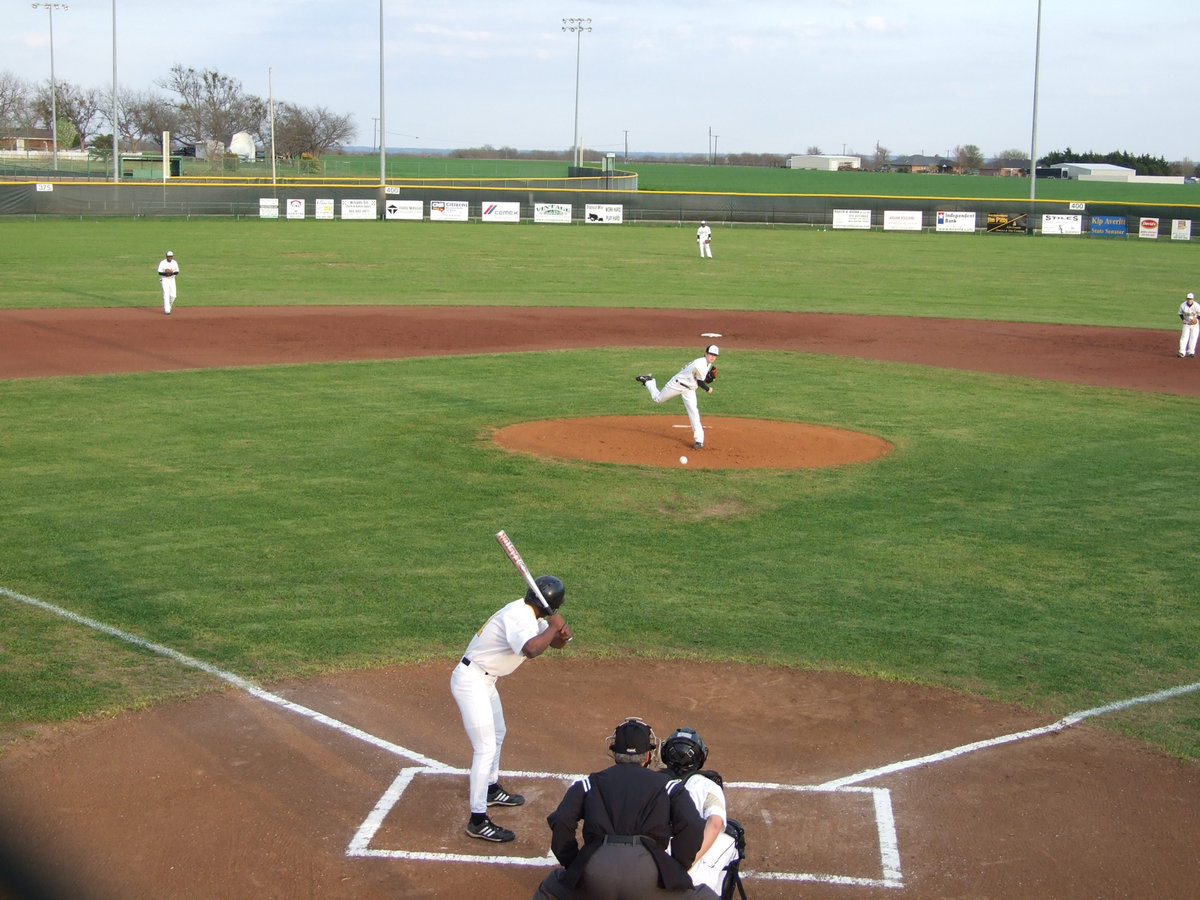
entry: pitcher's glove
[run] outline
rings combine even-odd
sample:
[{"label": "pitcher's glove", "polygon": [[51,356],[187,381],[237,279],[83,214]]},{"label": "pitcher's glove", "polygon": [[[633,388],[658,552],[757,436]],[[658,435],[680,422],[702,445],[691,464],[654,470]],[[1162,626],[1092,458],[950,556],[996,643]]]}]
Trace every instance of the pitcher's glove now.
[{"label": "pitcher's glove", "polygon": [[718,374],[716,366],[712,366],[703,380],[705,384],[710,384],[716,380]]}]

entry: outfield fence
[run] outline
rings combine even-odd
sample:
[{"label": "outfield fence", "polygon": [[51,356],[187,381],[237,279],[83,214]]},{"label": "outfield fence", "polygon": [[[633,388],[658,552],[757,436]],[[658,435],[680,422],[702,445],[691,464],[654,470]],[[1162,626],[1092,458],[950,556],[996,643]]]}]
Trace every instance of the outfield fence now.
[{"label": "outfield fence", "polygon": [[[1200,204],[1178,204],[974,198],[676,192],[640,191],[619,172],[596,177],[567,179],[505,178],[437,183],[397,180],[386,185],[364,184],[358,179],[248,183],[214,179],[170,179],[159,182],[85,182],[68,179],[0,181],[0,215],[39,217],[178,217],[289,218],[282,213],[264,216],[264,210],[294,202],[310,218],[319,205],[334,211],[326,218],[341,218],[346,200],[375,211],[366,218],[388,219],[388,204],[421,205],[423,219],[432,219],[431,206],[452,202],[465,211],[466,220],[488,221],[484,210],[499,203],[512,209],[508,222],[533,222],[538,206],[570,207],[561,223],[692,224],[702,219],[718,226],[857,228],[867,230],[1030,231],[1037,233],[1158,237],[1147,233],[1148,221],[1166,237],[1190,239],[1191,222],[1200,218]],[[587,216],[589,206],[601,206],[618,211],[605,219]]]}]

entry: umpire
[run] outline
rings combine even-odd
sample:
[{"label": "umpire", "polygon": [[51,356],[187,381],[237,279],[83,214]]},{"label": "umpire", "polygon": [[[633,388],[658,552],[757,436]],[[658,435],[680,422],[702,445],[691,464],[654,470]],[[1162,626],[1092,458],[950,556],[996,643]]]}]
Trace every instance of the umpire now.
[{"label": "umpire", "polygon": [[[574,782],[547,821],[552,831],[551,850],[563,867],[555,869],[542,882],[533,900],[582,900],[601,897],[607,900],[638,900],[649,897],[718,898],[709,887],[695,887],[687,873],[702,843],[705,825],[683,783],[670,772],[650,768],[659,744],[650,726],[639,718],[628,718],[616,728],[607,745],[616,764]],[[584,844],[580,849],[575,832],[581,819]]]}]

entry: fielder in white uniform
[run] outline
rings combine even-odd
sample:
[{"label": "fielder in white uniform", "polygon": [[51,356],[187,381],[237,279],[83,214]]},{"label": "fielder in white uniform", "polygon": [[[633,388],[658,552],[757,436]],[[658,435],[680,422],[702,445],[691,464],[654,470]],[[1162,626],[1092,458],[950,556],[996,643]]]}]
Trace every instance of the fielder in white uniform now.
[{"label": "fielder in white uniform", "polygon": [[473,755],[469,778],[470,819],[466,828],[467,836],[495,842],[513,841],[515,833],[492,823],[487,814],[488,806],[518,806],[524,804],[524,797],[506,791],[499,783],[501,749],[506,733],[504,715],[496,684],[498,678],[511,674],[526,660],[541,655],[549,646],[560,650],[572,636],[571,630],[557,610],[564,600],[564,588],[560,579],[544,574],[535,580],[554,612],[548,616],[537,600],[532,588],[521,598],[502,607],[475,634],[450,679],[451,691],[460,710],[464,727],[473,747]]},{"label": "fielder in white uniform", "polygon": [[675,730],[663,743],[660,752],[663,762],[670,771],[684,781],[684,785],[705,823],[704,840],[689,873],[694,885],[706,885],[721,897],[728,866],[740,858],[734,838],[725,831],[728,818],[723,787],[718,781],[719,775],[701,770],[707,758],[708,750],[698,732],[688,727]]},{"label": "fielder in white uniform", "polygon": [[697,240],[701,258],[712,258],[711,241],[711,228],[707,225],[706,221],[702,221],[697,231]]},{"label": "fielder in white uniform", "polygon": [[170,316],[176,297],[176,277],[179,272],[179,264],[175,261],[173,252],[168,249],[164,258],[158,265],[157,270],[162,288],[162,293],[164,313]]},{"label": "fielder in white uniform", "polygon": [[1200,304],[1197,304],[1194,293],[1189,292],[1179,308],[1178,314],[1183,323],[1179,346],[1179,357],[1194,357],[1196,352],[1197,339],[1200,334]]},{"label": "fielder in white uniform", "polygon": [[635,380],[644,385],[648,390],[655,403],[662,403],[676,396],[680,396],[688,416],[694,437],[693,449],[703,449],[705,434],[699,413],[696,392],[698,388],[712,393],[711,381],[708,377],[711,369],[715,378],[715,363],[719,355],[719,348],[715,345],[709,345],[706,349],[704,355],[690,362],[665,385],[660,392],[653,376],[649,374],[635,376]]}]

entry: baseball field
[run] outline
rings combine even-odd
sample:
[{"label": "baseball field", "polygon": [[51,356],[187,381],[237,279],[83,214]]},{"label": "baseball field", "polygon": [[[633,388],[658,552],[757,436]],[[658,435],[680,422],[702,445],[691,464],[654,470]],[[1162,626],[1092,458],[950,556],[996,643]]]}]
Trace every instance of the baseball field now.
[{"label": "baseball field", "polygon": [[[1195,879],[1200,821],[1200,594],[1195,587],[1195,473],[1200,424],[1200,362],[1177,359],[1178,304],[1195,285],[1196,249],[1188,242],[716,228],[713,261],[697,259],[693,228],[412,223],[0,220],[6,289],[0,296],[0,793],[11,799],[0,835],[87,896],[462,896],[480,880],[494,897],[529,896],[549,865],[545,820],[570,776],[605,766],[600,742],[625,715],[641,715],[662,734],[687,723],[703,731],[751,842],[746,888],[752,897],[1175,896]],[[497,820],[519,831],[511,854],[460,835],[469,748],[446,682],[473,630],[525,587],[492,538],[503,527],[534,570],[562,577],[575,641],[500,682],[511,732],[504,762],[530,804]],[[832,429],[887,443],[890,451],[863,462],[678,464],[690,447],[680,405],[652,406],[634,374],[672,375],[709,341],[701,333],[721,333],[720,380],[699,402],[717,459],[744,458],[761,439],[742,421]],[[610,419],[654,431],[680,452],[599,462],[581,444],[595,421]],[[180,261],[177,308],[163,317],[154,266],[169,247]],[[497,432],[526,423],[554,423],[540,452],[504,447]]]}]

